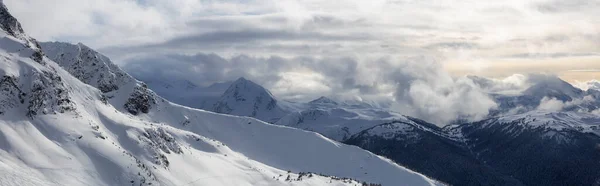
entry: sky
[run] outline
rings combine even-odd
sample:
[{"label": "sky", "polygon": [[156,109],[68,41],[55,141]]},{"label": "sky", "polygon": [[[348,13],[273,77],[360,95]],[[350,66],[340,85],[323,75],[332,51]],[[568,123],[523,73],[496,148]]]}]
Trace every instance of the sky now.
[{"label": "sky", "polygon": [[[449,118],[462,114],[477,117],[486,113],[477,112],[494,106],[473,83],[465,80],[464,75],[476,75],[504,80],[514,78],[514,74],[544,73],[558,76],[574,84],[583,84],[588,81],[600,78],[600,6],[600,0],[507,0],[503,1],[481,0],[353,0],[340,1],[320,0],[62,0],[4,0],[6,5],[22,24],[27,33],[41,41],[81,42],[104,53],[128,72],[139,78],[167,78],[184,79],[202,85],[233,80],[243,76],[264,86],[280,98],[294,100],[310,100],[323,95],[342,98],[395,101],[398,110],[422,116],[447,114]],[[464,104],[464,96],[479,99],[471,104]],[[464,113],[446,113],[451,109],[464,107]],[[436,105],[427,108],[421,105]]]}]

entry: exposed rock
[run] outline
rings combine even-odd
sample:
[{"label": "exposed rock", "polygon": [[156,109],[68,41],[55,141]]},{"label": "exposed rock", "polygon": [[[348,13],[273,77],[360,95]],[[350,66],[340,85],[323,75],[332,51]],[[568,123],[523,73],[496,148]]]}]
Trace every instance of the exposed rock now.
[{"label": "exposed rock", "polygon": [[156,104],[156,100],[152,94],[146,86],[136,86],[133,91],[133,92],[126,102],[124,106],[127,111],[134,115],[136,115],[140,113],[148,113],[152,105]]}]

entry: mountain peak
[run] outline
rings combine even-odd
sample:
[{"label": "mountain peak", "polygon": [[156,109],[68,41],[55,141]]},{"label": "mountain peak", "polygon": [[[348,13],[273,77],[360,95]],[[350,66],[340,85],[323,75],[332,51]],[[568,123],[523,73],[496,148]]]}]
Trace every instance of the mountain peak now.
[{"label": "mountain peak", "polygon": [[24,32],[20,24],[17,20],[17,19],[12,16],[9,12],[7,8],[1,0],[0,3],[0,28],[8,34],[15,37],[19,38],[20,35],[24,35]]},{"label": "mountain peak", "polygon": [[235,82],[245,82],[250,80],[247,80],[247,79],[243,77],[239,77]]},{"label": "mountain peak", "polygon": [[213,106],[212,111],[220,113],[254,117],[261,120],[269,122],[275,122],[284,115],[284,111],[278,106],[277,101],[269,91],[263,87],[242,77],[234,81]]},{"label": "mountain peak", "polygon": [[254,82],[243,77],[240,77],[231,84],[231,86],[240,85],[241,87],[248,88],[252,88],[260,90],[260,89],[264,89],[265,91],[267,90],[263,87]]},{"label": "mountain peak", "polygon": [[[24,46],[30,54],[30,58],[39,63],[42,64],[44,63],[43,60],[44,53],[42,52],[38,42],[34,39],[28,36],[24,31],[21,26],[21,25],[17,19],[11,15],[7,8],[1,0],[0,2],[0,36],[3,36],[2,32],[19,40],[21,40],[17,42],[23,42]],[[5,42],[4,45],[8,45]]]},{"label": "mountain peak", "polygon": [[525,90],[524,94],[529,95],[541,95],[556,98],[563,101],[569,101],[575,98],[582,97],[583,91],[575,87],[569,83],[563,80],[556,76],[552,75],[539,74],[537,75],[529,75],[529,81],[533,83],[531,87]]},{"label": "mountain peak", "polygon": [[133,78],[123,71],[117,66],[107,57],[83,44],[82,43],[74,44],[62,42],[42,42],[41,47],[48,57],[54,61],[81,81],[85,83],[98,88],[104,93],[116,90],[122,86],[131,82],[136,82]]},{"label": "mountain peak", "polygon": [[318,98],[309,102],[311,104],[328,104],[337,105],[339,104],[335,101],[327,97],[323,96],[322,96]]},{"label": "mountain peak", "polygon": [[[243,77],[240,77],[230,85],[228,89],[226,90],[225,94],[239,92],[246,94],[264,94],[269,96],[267,97],[273,97],[271,93],[266,89],[260,85]],[[235,91],[238,90],[240,91]]]}]

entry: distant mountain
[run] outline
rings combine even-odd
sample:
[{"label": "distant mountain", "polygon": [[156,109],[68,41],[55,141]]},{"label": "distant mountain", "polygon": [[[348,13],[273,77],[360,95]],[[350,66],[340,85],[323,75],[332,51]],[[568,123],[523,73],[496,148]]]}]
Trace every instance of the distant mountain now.
[{"label": "distant mountain", "polygon": [[[494,99],[498,104],[498,108],[490,112],[490,116],[497,116],[509,114],[517,114],[524,113],[535,110],[545,101],[554,100],[564,103],[564,108],[559,108],[563,111],[584,111],[589,112],[594,110],[600,108],[600,98],[599,94],[595,94],[593,90],[584,91],[557,77],[552,75],[538,74],[531,74],[526,76],[529,85],[524,89],[520,90],[516,87],[503,87],[503,89],[511,90],[510,93],[502,92],[489,92],[490,97]],[[490,79],[474,76],[467,76],[476,84],[484,89],[488,89],[497,83]]]},{"label": "distant mountain", "polygon": [[230,81],[215,83],[209,86],[200,86],[186,80],[166,77],[143,77],[142,81],[147,84],[149,88],[156,92],[157,94],[174,103],[194,108],[208,109],[209,110],[216,102],[222,94],[232,83],[232,81]]},{"label": "distant mountain", "polygon": [[[0,185],[193,185],[357,185],[363,182],[391,185],[435,185],[439,183],[364,150],[332,141],[314,133],[286,127],[276,126],[251,118],[217,114],[174,104],[157,95],[145,85],[123,72],[100,54],[82,45],[50,44],[43,48],[22,32],[17,21],[0,1],[0,104]],[[40,48],[48,51],[47,57]]]},{"label": "distant mountain", "polygon": [[240,116],[248,116],[262,120],[271,123],[277,122],[282,117],[287,114],[278,104],[278,102],[268,90],[257,84],[242,77],[233,82],[225,92],[221,96],[212,107],[210,110],[215,112]]},{"label": "distant mountain", "polygon": [[400,114],[383,109],[373,107],[367,104],[355,104],[339,103],[327,97],[321,97],[314,100],[296,107],[301,109],[292,112],[275,123],[275,124],[297,128],[317,132],[327,137],[338,141],[342,141],[359,132],[368,128],[387,122],[399,120],[404,121],[408,119]]},{"label": "distant mountain", "polygon": [[445,130],[461,134],[469,149],[477,159],[501,173],[519,180],[526,185],[600,185],[600,156],[600,118],[596,115],[573,112],[531,112],[523,114],[489,119],[478,122],[446,127]]},{"label": "distant mountain", "polygon": [[309,102],[308,103],[312,105],[340,105],[337,102],[331,99],[324,96],[322,96],[318,98]]},{"label": "distant mountain", "polygon": [[522,182],[508,175],[498,172],[495,168],[480,161],[470,152],[469,147],[459,135],[451,134],[436,126],[411,117],[408,121],[394,121],[374,126],[358,133],[345,140],[344,143],[357,146],[370,151],[389,158],[400,164],[423,173],[444,182],[455,185],[524,185]]},{"label": "distant mountain", "polygon": [[[596,144],[598,139],[600,124],[596,122],[600,117],[593,114],[579,113],[572,109],[568,112],[543,112],[535,110],[544,98],[550,98],[566,102],[572,102],[592,95],[594,90],[582,91],[559,79],[548,76],[541,76],[534,84],[515,94],[493,94],[495,99],[507,99],[502,104],[509,105],[504,109],[513,109],[516,103],[529,109],[520,114],[511,114],[478,122],[449,126],[442,128],[418,119],[409,117],[367,104],[351,104],[347,102],[339,102],[327,97],[321,97],[306,103],[295,103],[291,107],[289,102],[283,102],[282,106],[288,113],[274,124],[318,132],[331,139],[359,147],[389,158],[398,163],[437,179],[455,185],[587,185],[597,183],[592,179],[598,175],[588,172],[597,168],[593,161],[600,161],[600,157],[589,151],[582,151],[577,157],[587,157],[588,160],[570,165],[568,160],[560,160],[556,157],[565,155],[584,145]],[[535,154],[533,149],[526,153],[508,152],[503,148],[512,149],[524,148],[518,144],[529,144],[534,145],[546,154]],[[587,174],[583,180],[550,177],[559,177],[564,173],[556,172],[563,169],[571,174]],[[556,131],[571,133],[564,138],[559,135],[552,137],[546,137]],[[498,161],[506,162],[510,160],[510,165],[520,165],[525,167],[507,166],[491,162]],[[514,121],[524,122],[527,126],[509,125]],[[475,129],[475,126],[490,122],[486,127]],[[539,158],[536,164],[529,163],[530,158]],[[579,171],[575,167],[586,167],[584,171]],[[564,141],[579,141],[576,143],[564,143]],[[552,167],[540,166],[549,164],[557,165]],[[586,104],[577,103],[580,109]],[[520,135],[529,136],[529,138],[515,137]],[[509,155],[509,158],[499,159],[504,155]],[[548,131],[545,133],[538,133],[543,129]]]}]

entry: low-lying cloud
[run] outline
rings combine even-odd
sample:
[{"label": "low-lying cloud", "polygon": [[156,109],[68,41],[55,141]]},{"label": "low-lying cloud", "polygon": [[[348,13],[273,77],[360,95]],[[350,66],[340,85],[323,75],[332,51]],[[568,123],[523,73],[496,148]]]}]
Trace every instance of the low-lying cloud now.
[{"label": "low-lying cloud", "polygon": [[422,118],[434,123],[443,124],[459,120],[471,121],[481,119],[489,114],[489,111],[498,105],[478,86],[471,79],[466,77],[454,78],[445,71],[439,61],[432,57],[419,56],[419,57],[363,59],[349,57],[337,58],[320,58],[306,57],[286,58],[274,56],[265,58],[241,55],[230,58],[225,58],[215,54],[174,55],[156,56],[137,59],[127,62],[124,68],[137,78],[144,80],[149,80],[153,78],[163,78],[184,79],[200,85],[206,86],[213,83],[245,77],[264,86],[281,99],[307,101],[322,96],[329,96],[340,99],[354,99],[379,103],[386,103],[392,110],[411,116]]},{"label": "low-lying cloud", "polygon": [[490,110],[498,106],[496,103],[467,77],[452,78],[448,73],[443,70],[440,63],[430,59],[417,58],[406,63],[406,66],[398,71],[399,78],[394,79],[399,83],[394,94],[396,99],[395,109],[401,113],[420,118],[425,118],[429,122],[445,124],[459,120],[465,120],[469,121],[478,120],[488,116]]}]

